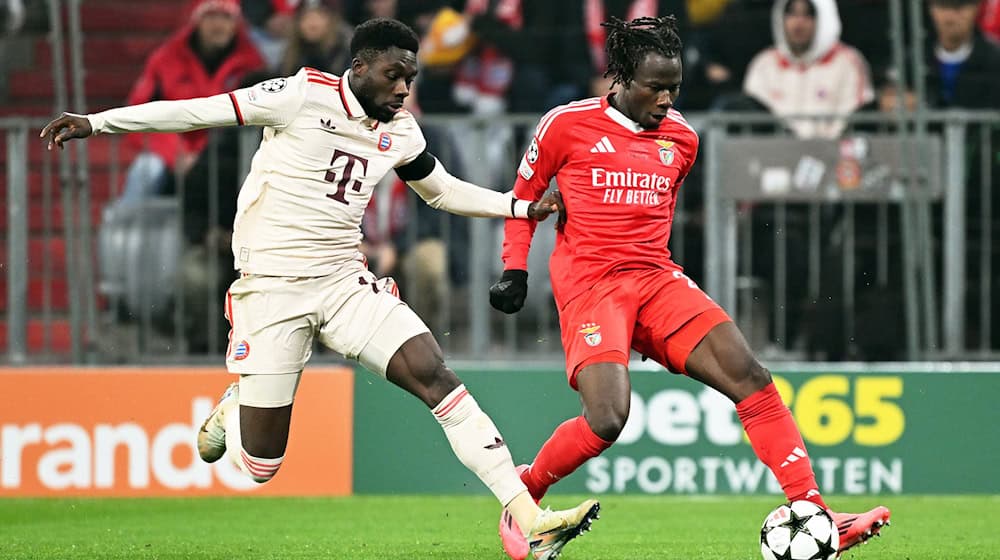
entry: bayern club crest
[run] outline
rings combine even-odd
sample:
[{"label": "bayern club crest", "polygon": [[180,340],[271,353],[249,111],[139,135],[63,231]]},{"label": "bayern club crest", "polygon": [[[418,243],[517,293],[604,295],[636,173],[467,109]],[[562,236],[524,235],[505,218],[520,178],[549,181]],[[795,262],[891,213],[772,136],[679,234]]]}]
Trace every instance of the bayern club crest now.
[{"label": "bayern club crest", "polygon": [[584,323],[578,332],[583,334],[584,340],[589,346],[594,347],[598,346],[602,341],[602,336],[600,332],[600,325],[593,323]]},{"label": "bayern club crest", "polygon": [[392,145],[392,141],[391,136],[387,133],[384,132],[380,134],[377,144],[378,151],[384,152],[389,150]]},{"label": "bayern club crest", "polygon": [[249,355],[250,347],[247,341],[241,340],[235,347],[232,352],[232,358],[235,360],[241,360],[246,359]]}]

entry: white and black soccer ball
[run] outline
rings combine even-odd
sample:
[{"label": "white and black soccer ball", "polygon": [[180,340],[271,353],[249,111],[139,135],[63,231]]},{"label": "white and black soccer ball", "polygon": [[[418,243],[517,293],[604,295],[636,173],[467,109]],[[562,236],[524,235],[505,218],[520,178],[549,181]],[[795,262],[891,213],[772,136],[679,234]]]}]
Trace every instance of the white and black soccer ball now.
[{"label": "white and black soccer ball", "polygon": [[836,525],[827,511],[810,501],[800,500],[787,505],[781,505],[770,513],[765,520],[760,533],[761,552],[764,560],[831,560],[835,558],[839,547],[839,533]]}]

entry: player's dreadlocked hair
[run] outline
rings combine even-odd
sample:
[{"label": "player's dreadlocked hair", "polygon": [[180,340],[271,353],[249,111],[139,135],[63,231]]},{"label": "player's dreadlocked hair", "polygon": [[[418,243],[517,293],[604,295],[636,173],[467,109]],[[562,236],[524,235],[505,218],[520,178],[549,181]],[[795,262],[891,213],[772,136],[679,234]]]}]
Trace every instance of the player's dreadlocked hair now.
[{"label": "player's dreadlocked hair", "polygon": [[608,55],[608,68],[604,76],[614,76],[613,84],[620,83],[626,86],[632,81],[635,70],[647,52],[656,52],[667,58],[681,56],[682,44],[678,33],[676,17],[670,15],[659,17],[643,17],[628,21],[613,17],[601,25],[609,30],[606,43],[606,51]]}]

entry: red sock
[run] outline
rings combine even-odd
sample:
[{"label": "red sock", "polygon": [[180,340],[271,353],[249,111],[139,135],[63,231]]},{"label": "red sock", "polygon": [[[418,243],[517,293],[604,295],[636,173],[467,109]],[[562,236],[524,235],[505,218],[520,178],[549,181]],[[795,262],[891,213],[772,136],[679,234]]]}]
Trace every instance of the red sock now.
[{"label": "red sock", "polygon": [[549,487],[560,479],[570,474],[589,459],[597,456],[614,443],[605,441],[594,433],[582,415],[563,422],[543,445],[532,463],[531,468],[523,473],[521,477],[535,501],[541,499]]},{"label": "red sock", "polygon": [[789,501],[808,500],[827,508],[820,495],[813,470],[800,433],[789,410],[782,401],[773,383],[738,403],[736,408],[756,455],[773,473],[782,487]]}]

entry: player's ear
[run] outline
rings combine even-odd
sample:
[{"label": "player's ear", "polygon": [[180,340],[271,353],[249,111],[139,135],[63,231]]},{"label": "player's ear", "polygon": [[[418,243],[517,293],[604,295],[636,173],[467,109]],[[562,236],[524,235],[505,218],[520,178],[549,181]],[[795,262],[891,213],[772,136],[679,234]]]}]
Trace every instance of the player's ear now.
[{"label": "player's ear", "polygon": [[352,58],[351,69],[352,74],[357,75],[363,75],[367,70],[368,64],[360,56]]}]

